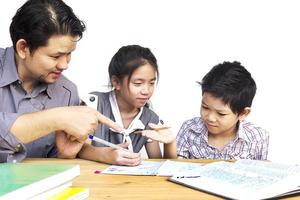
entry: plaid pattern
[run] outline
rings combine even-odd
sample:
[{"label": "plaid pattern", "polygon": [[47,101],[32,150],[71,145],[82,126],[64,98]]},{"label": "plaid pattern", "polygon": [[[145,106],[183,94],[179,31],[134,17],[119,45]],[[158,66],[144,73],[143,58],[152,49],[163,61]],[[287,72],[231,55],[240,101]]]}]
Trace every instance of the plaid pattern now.
[{"label": "plaid pattern", "polygon": [[227,160],[232,159],[246,159],[265,160],[267,159],[269,140],[269,136],[268,132],[261,128],[256,126],[249,122],[244,122],[240,123],[236,138],[224,147],[222,151],[219,150],[213,147],[208,144],[208,131],[200,117],[198,117],[185,121],[180,129],[176,139],[177,143],[177,155],[184,158],[191,159],[223,159]]}]

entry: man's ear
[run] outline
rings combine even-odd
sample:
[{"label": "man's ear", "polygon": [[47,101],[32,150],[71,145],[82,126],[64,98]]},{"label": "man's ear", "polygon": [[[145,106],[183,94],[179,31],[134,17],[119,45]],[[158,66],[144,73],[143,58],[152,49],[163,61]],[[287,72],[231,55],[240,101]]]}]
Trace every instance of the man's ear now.
[{"label": "man's ear", "polygon": [[244,121],[246,117],[250,114],[251,110],[251,108],[249,107],[245,107],[243,111],[242,110],[242,114],[241,112],[238,117],[240,122]]},{"label": "man's ear", "polygon": [[114,75],[111,77],[112,86],[117,90],[120,90],[121,86],[120,80]]},{"label": "man's ear", "polygon": [[20,58],[24,59],[26,56],[26,55],[30,54],[29,49],[27,43],[24,39],[19,39],[16,44],[16,52]]}]

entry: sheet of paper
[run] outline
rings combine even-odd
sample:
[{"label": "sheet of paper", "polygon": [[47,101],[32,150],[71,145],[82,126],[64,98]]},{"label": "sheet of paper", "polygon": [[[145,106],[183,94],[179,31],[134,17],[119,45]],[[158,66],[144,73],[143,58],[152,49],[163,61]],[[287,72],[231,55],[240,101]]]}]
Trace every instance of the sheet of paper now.
[{"label": "sheet of paper", "polygon": [[101,172],[104,174],[114,174],[133,175],[156,175],[159,168],[162,164],[162,162],[150,161],[142,161],[142,163],[140,165],[131,167],[132,166],[126,166],[112,165]]},{"label": "sheet of paper", "polygon": [[182,162],[180,162],[176,161],[166,160],[158,170],[157,176],[172,176],[178,174],[187,173],[191,170],[197,170],[197,168],[200,168],[204,165],[200,163]]},{"label": "sheet of paper", "polygon": [[105,169],[102,173],[107,174],[115,174],[134,175],[149,175],[168,176],[172,176],[175,174],[182,174],[183,172],[187,173],[192,170],[197,170],[197,168],[200,168],[204,165],[199,163],[181,162],[168,160],[163,162],[149,161],[143,161],[140,165],[132,167],[127,166],[123,166],[113,165]]}]

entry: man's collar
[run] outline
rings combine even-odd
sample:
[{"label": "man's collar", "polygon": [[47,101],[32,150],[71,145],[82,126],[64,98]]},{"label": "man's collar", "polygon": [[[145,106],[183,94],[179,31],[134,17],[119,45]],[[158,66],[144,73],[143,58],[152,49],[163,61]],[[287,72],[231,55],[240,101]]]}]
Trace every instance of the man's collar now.
[{"label": "man's collar", "polygon": [[47,95],[51,98],[53,97],[56,85],[57,84],[46,84],[46,91]]}]

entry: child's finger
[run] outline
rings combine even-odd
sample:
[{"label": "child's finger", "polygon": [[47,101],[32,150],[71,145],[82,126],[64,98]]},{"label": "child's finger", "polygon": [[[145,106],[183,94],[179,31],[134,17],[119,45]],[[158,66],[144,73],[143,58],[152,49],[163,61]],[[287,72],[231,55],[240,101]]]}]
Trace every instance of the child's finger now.
[{"label": "child's finger", "polygon": [[156,128],[163,127],[161,125],[153,124],[155,123],[150,123],[148,124],[150,128],[154,129]]}]

